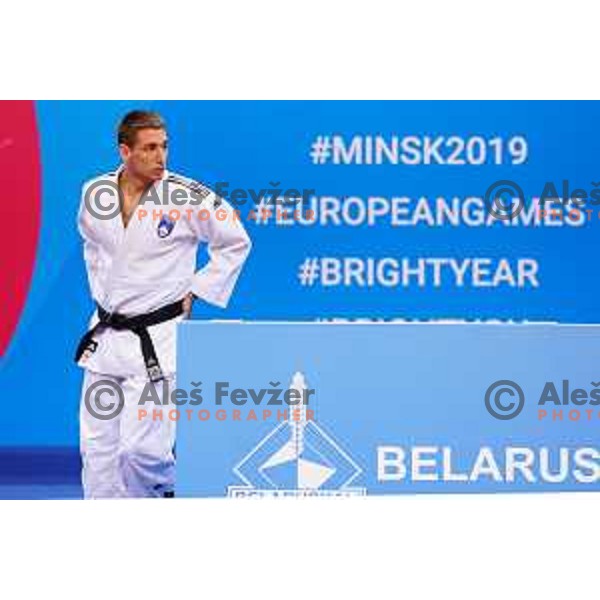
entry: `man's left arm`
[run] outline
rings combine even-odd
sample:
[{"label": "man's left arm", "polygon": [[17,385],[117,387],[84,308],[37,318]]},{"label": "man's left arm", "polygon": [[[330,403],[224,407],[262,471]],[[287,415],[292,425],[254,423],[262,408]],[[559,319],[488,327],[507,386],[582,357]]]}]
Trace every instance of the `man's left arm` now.
[{"label": "man's left arm", "polygon": [[201,207],[209,211],[209,219],[192,219],[190,223],[198,240],[206,243],[209,257],[208,263],[194,274],[191,286],[191,294],[209,303],[223,308],[227,306],[244,263],[247,258],[251,248],[251,242],[239,217],[228,203],[212,193],[203,202]]}]

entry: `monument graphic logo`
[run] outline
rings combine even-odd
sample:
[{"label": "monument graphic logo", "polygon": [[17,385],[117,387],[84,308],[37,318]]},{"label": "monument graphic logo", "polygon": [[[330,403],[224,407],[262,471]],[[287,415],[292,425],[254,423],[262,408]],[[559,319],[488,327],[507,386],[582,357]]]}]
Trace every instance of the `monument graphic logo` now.
[{"label": "monument graphic logo", "polygon": [[[345,496],[366,495],[366,488],[350,486],[362,473],[362,469],[339,444],[312,419],[307,419],[306,405],[300,405],[298,409],[290,410],[287,421],[282,421],[253,447],[232,470],[244,484],[228,486],[228,496],[233,497],[262,496]],[[308,388],[304,375],[299,371],[293,375],[290,388],[301,392]]]}]

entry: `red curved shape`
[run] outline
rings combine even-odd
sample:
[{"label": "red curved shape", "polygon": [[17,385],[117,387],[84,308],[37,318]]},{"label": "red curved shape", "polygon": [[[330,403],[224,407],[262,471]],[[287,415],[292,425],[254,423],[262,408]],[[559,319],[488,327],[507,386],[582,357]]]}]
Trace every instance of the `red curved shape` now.
[{"label": "red curved shape", "polygon": [[41,167],[39,138],[33,101],[1,101],[0,106],[0,262],[0,357],[4,355],[16,328],[26,300],[32,276],[39,234],[41,205]]}]

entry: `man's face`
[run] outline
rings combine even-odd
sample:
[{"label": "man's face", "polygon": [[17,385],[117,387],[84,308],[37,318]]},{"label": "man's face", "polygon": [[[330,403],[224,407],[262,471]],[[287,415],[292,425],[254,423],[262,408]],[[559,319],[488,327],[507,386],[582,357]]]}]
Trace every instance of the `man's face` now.
[{"label": "man's face", "polygon": [[134,175],[149,182],[158,180],[162,178],[166,166],[167,150],[167,136],[165,130],[161,129],[152,129],[148,128],[139,130],[136,136],[132,148],[122,143],[120,149],[122,159],[129,171]]}]

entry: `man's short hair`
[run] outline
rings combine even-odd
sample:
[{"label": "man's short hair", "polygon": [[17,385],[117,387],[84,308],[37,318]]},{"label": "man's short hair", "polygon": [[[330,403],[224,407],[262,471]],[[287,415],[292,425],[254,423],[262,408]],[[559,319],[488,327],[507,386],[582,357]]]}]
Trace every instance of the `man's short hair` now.
[{"label": "man's short hair", "polygon": [[166,129],[165,123],[162,117],[159,113],[152,111],[135,110],[126,114],[121,121],[118,128],[118,144],[124,144],[131,148],[135,144],[137,132],[142,129]]}]

